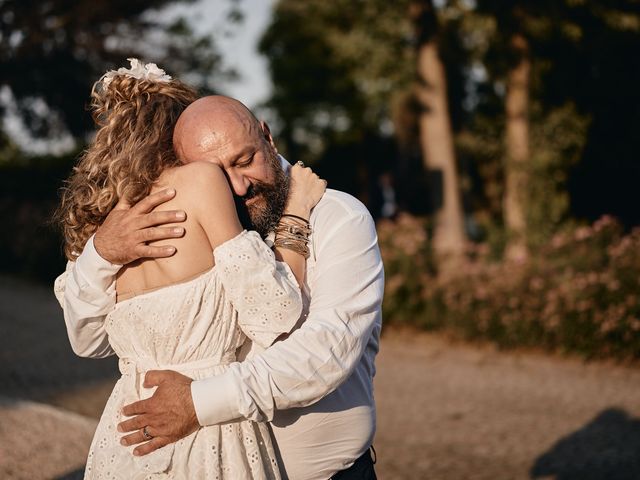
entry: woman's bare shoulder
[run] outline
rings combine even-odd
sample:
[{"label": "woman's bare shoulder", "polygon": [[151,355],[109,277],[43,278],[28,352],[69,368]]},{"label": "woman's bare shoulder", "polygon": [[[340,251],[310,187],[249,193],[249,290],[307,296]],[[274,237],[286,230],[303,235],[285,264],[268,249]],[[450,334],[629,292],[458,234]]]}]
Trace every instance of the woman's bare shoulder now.
[{"label": "woman's bare shoulder", "polygon": [[237,235],[241,230],[230,186],[224,173],[219,166],[205,162],[196,162],[178,167],[166,172],[170,178],[162,179],[166,187],[176,188],[175,205],[187,211],[187,217],[197,222],[202,228],[207,236],[211,248],[210,251],[223,242]]},{"label": "woman's bare shoulder", "polygon": [[202,178],[206,181],[221,179],[225,179],[224,174],[220,166],[210,162],[200,161],[196,162],[192,162],[168,169],[162,173],[161,178],[169,178],[182,181],[190,182],[197,181]]},{"label": "woman's bare shoulder", "polygon": [[202,195],[228,194],[230,189],[225,175],[221,168],[217,165],[209,162],[193,162],[181,166],[168,169],[160,176],[158,183],[159,185],[172,187],[184,193],[191,193]]}]

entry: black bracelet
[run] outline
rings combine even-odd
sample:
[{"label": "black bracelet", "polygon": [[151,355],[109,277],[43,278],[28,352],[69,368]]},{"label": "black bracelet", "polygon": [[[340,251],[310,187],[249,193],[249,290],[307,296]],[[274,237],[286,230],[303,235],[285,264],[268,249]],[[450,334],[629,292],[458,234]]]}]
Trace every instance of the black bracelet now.
[{"label": "black bracelet", "polygon": [[287,213],[283,214],[282,213],[281,217],[290,217],[298,219],[306,223],[307,224],[309,224],[309,221],[306,219],[302,217],[292,214],[285,214]]}]

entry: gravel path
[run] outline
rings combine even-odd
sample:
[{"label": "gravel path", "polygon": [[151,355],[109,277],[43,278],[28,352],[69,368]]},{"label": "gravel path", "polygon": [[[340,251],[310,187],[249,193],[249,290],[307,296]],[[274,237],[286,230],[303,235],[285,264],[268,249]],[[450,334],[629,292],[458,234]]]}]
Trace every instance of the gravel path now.
[{"label": "gravel path", "polygon": [[[380,479],[482,480],[487,479],[640,480],[640,368],[553,357],[534,353],[499,352],[492,348],[453,344],[439,337],[420,333],[387,332],[383,338],[375,385],[378,408],[378,433],[375,444],[378,455],[377,471]],[[50,289],[0,277],[0,479],[22,479],[79,478],[92,432],[118,372],[114,360],[82,360],[75,357],[69,347],[61,314]]]},{"label": "gravel path", "polygon": [[375,384],[378,409],[378,434],[376,443],[379,459],[378,470],[382,479],[482,480],[486,479],[631,480],[640,480],[640,369],[601,363],[586,364],[582,361],[528,353],[501,353],[493,349],[451,344],[440,338],[422,334],[392,334],[383,339]]},{"label": "gravel path", "polygon": [[4,398],[0,400],[0,479],[22,479],[81,478],[89,446],[97,425],[97,420],[47,405],[24,401],[15,401]]}]

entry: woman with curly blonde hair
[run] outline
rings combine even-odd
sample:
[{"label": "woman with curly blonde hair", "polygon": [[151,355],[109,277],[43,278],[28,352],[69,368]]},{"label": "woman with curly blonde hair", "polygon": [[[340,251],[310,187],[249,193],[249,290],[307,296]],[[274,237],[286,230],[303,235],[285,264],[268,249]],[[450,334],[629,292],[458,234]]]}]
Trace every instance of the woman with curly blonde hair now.
[{"label": "woman with curly blonde hair", "polygon": [[[199,97],[194,89],[165,75],[155,75],[147,73],[147,78],[138,78],[124,74],[114,75],[107,74],[93,86],[90,105],[94,122],[98,128],[94,141],[82,156],[64,190],[58,216],[62,224],[65,241],[65,253],[68,259],[76,259],[88,239],[120,200],[133,204],[147,195],[164,170],[180,165],[173,150],[172,144],[173,126],[184,109]],[[132,60],[134,73],[141,68],[138,60]]]},{"label": "woman with curly blonde hair", "polygon": [[[304,261],[298,261],[309,234],[308,227],[298,229],[299,235],[275,250],[279,257],[291,262],[292,268],[279,261],[256,232],[242,231],[227,178],[217,165],[201,162],[182,165],[173,152],[172,134],[180,113],[196,98],[195,90],[171,78],[153,64],[144,65],[132,59],[131,68],[108,72],[93,86],[91,107],[98,130],[95,139],[80,159],[64,189],[58,215],[63,228],[68,269],[109,213],[120,205],[133,204],[149,194],[168,188],[176,189],[176,198],[158,208],[184,210],[187,220],[173,227],[184,234],[174,242],[177,251],[171,257],[139,260],[121,268],[116,281],[117,302],[103,322],[81,326],[92,334],[108,335],[109,352],[118,355],[121,375],[109,399],[92,442],[84,478],[114,478],[255,479],[280,477],[268,428],[263,423],[248,421],[202,427],[176,443],[167,445],[143,457],[134,455],[114,426],[123,421],[122,406],[151,396],[153,391],[143,386],[147,370],[174,370],[196,380],[224,372],[247,337],[265,348],[292,329],[300,316],[302,304],[297,278],[304,278]],[[317,203],[324,192],[324,182],[293,167],[286,209]],[[153,441],[154,433],[145,427],[135,434],[141,439]],[[64,285],[56,284],[56,293],[62,304]]]}]

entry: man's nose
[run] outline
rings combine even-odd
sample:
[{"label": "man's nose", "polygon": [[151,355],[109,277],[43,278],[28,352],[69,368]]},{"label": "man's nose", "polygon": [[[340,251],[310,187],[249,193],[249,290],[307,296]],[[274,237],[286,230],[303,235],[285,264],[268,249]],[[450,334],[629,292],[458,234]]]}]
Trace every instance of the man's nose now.
[{"label": "man's nose", "polygon": [[240,175],[236,173],[230,173],[229,176],[230,183],[235,195],[242,197],[246,195],[251,184],[249,180],[243,175]]}]

